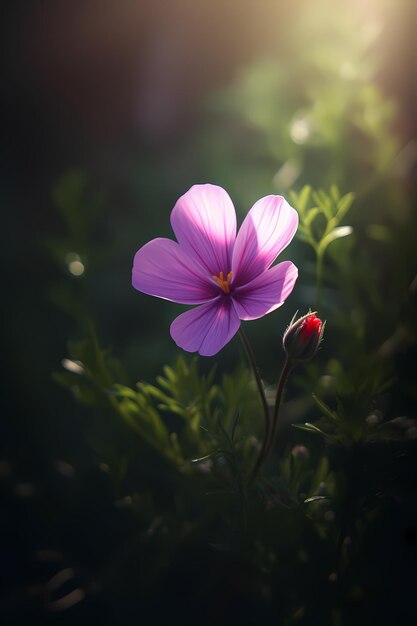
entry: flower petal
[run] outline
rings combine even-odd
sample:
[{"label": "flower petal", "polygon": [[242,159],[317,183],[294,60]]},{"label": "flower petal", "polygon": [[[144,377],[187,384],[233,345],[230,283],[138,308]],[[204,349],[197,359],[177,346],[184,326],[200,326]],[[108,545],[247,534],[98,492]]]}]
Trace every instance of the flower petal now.
[{"label": "flower petal", "polygon": [[274,310],[282,305],[291,292],[293,288],[298,275],[298,269],[291,261],[285,261],[262,273],[249,283],[236,289],[233,294],[233,298],[234,304],[237,314],[241,320],[251,320],[259,318]]},{"label": "flower petal", "polygon": [[249,282],[268,268],[278,255],[291,241],[298,227],[298,214],[286,201],[282,196],[271,195],[260,199],[251,209],[245,219],[239,231],[234,245],[232,267],[235,288]]},{"label": "flower petal", "polygon": [[230,298],[220,297],[214,301],[197,307],[182,314],[173,321],[170,328],[171,336],[179,347],[190,352],[198,352],[204,356],[211,356],[219,352],[232,338],[239,328],[240,322]]},{"label": "flower petal", "polygon": [[199,269],[177,243],[172,240],[159,238],[151,241],[138,250],[134,258],[132,274],[132,283],[135,288],[143,293],[184,304],[199,304],[207,301],[218,295],[211,279],[201,268]]},{"label": "flower petal", "polygon": [[183,249],[191,256],[199,261],[208,272],[210,276],[217,275],[222,271],[226,274],[230,271],[232,250],[236,235],[236,216],[234,206],[227,192],[219,186],[208,184],[195,185],[178,200],[171,214],[171,224],[177,239]]}]

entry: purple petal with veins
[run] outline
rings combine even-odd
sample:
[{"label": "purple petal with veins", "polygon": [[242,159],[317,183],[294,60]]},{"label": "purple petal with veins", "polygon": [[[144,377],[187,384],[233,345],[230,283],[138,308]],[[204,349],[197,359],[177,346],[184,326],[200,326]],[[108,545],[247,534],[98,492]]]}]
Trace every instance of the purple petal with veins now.
[{"label": "purple petal with veins", "polygon": [[197,267],[194,262],[180,247],[178,243],[168,239],[160,238],[151,241],[143,246],[135,255],[133,268],[132,283],[135,288],[144,293],[183,304],[200,304],[213,298],[215,294],[215,285],[205,271]]},{"label": "purple petal with veins", "polygon": [[133,286],[144,293],[183,304],[197,304],[197,308],[185,312],[175,319],[171,326],[171,335],[177,345],[189,352],[197,352],[205,356],[212,356],[221,350],[237,332],[242,320],[252,320],[264,316],[282,305],[293,289],[298,273],[297,267],[288,260],[270,268],[279,253],[291,242],[298,225],[298,214],[281,196],[268,196],[259,200],[249,211],[236,237],[236,215],[231,199],[225,190],[215,185],[207,184],[194,186],[178,200],[171,214],[171,223],[178,242],[167,239],[156,239],[143,246],[135,255],[132,276]]},{"label": "purple petal with veins", "polygon": [[241,320],[252,320],[260,318],[276,309],[282,305],[291,292],[293,288],[298,275],[298,270],[292,262],[288,261],[284,261],[262,273],[249,283],[238,288],[234,291],[233,300],[236,312]]},{"label": "purple petal with veins", "polygon": [[247,215],[239,230],[233,250],[232,267],[235,287],[248,283],[264,271],[269,268],[280,252],[290,243],[298,227],[298,213],[280,196],[267,196],[256,202]]},{"label": "purple petal with veins", "polygon": [[171,215],[171,225],[178,241],[182,248],[192,257],[197,259],[206,269],[210,276],[218,275],[220,271],[226,272],[230,271],[233,246],[236,236],[236,213],[232,202],[226,191],[219,186],[208,184],[203,185],[195,185],[177,201]]},{"label": "purple petal with veins", "polygon": [[197,352],[204,356],[211,356],[217,353],[229,342],[239,329],[240,321],[230,298],[220,297],[209,303],[203,304],[182,314],[173,321],[170,329],[171,335],[178,346],[189,352]]}]

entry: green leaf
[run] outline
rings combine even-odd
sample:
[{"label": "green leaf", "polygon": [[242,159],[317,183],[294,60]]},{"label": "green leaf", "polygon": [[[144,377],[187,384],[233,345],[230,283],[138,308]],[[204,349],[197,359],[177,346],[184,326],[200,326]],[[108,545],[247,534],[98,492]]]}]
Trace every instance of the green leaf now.
[{"label": "green leaf", "polygon": [[337,204],[338,204],[340,200],[340,193],[337,186],[335,185],[331,185],[330,189],[330,193],[332,198],[336,205]]},{"label": "green leaf", "polygon": [[322,211],[326,217],[329,222],[333,217],[333,204],[331,199],[322,188],[318,190],[313,192],[313,198],[316,203]]},{"label": "green leaf", "polygon": [[338,423],[339,419],[337,413],[334,411],[323,401],[315,394],[313,392],[312,396],[314,401],[318,407],[323,413],[324,415],[328,417],[334,422]]},{"label": "green leaf", "polygon": [[303,424],[293,424],[292,426],[295,428],[309,432],[313,432],[322,435],[326,434],[325,433],[315,426],[310,423],[307,422]]},{"label": "green leaf", "polygon": [[353,228],[350,226],[341,226],[335,228],[327,235],[321,240],[318,249],[319,253],[323,254],[329,244],[338,239],[349,236],[353,232]]},{"label": "green leaf", "polygon": [[108,394],[123,398],[129,398],[135,401],[137,396],[136,392],[132,389],[126,386],[119,384],[114,384],[113,386],[105,390]]},{"label": "green leaf", "polygon": [[316,207],[310,208],[304,220],[304,224],[309,230],[311,225],[314,220],[321,212],[320,208]]},{"label": "green leaf", "polygon": [[338,224],[343,218],[352,205],[355,198],[355,193],[351,192],[342,197],[337,204],[337,211],[335,217]]},{"label": "green leaf", "polygon": [[305,185],[301,190],[298,197],[296,204],[296,208],[297,208],[301,215],[304,215],[308,205],[310,199],[311,191],[312,191],[311,186],[307,185]]},{"label": "green leaf", "polygon": [[329,498],[329,496],[323,496],[317,495],[319,496],[313,496],[308,498],[303,501],[304,504],[307,504],[313,502],[324,500],[328,500]]},{"label": "green leaf", "polygon": [[303,424],[293,424],[292,426],[298,429],[315,434],[317,434],[330,441],[334,439],[332,436],[326,433],[320,429],[316,426],[308,422],[307,422]]},{"label": "green leaf", "polygon": [[216,455],[219,451],[217,450],[214,451],[201,457],[195,458],[190,460],[191,463],[197,463],[208,459],[211,458]]}]

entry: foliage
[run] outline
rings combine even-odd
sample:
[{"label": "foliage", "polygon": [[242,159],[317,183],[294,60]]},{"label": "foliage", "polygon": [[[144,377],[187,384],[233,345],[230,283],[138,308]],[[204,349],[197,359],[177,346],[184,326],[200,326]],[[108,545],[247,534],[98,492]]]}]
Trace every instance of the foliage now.
[{"label": "foliage", "polygon": [[[316,256],[317,305],[318,309],[321,305],[321,297],[324,256],[328,246],[334,241],[352,234],[352,227],[339,225],[352,204],[354,197],[351,192],[341,197],[337,187],[333,185],[329,195],[324,190],[312,191],[311,186],[304,186],[300,193],[290,192],[292,204],[298,211],[300,218],[300,224],[297,236],[312,247]],[[314,206],[308,207],[311,193],[314,201]],[[322,223],[317,226],[318,221]]]}]

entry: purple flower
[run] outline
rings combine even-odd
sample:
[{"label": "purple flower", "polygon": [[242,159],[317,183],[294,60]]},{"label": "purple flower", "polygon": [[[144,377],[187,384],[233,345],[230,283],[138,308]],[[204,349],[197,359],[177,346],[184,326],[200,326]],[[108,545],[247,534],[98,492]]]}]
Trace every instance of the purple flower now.
[{"label": "purple flower", "polygon": [[280,196],[270,195],[258,200],[248,213],[236,236],[236,215],[232,201],[224,189],[213,184],[195,185],[178,200],[171,214],[171,224],[178,242],[163,238],[154,239],[139,249],[134,258],[132,284],[138,291],[182,304],[199,305],[176,318],[171,325],[170,332],[177,345],[187,351],[209,356],[216,354],[229,342],[239,329],[241,320],[253,320],[261,317],[281,306],[292,290],[298,274],[296,266],[288,260],[270,268],[280,252],[291,242],[298,225],[298,213]]}]

